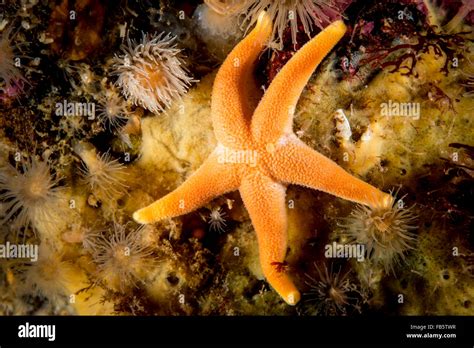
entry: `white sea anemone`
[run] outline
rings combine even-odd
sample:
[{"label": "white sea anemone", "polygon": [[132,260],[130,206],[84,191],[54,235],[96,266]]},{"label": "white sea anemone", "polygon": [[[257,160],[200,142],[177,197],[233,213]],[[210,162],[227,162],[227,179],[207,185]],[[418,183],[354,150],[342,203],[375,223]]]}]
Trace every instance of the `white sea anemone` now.
[{"label": "white sea anemone", "polygon": [[316,314],[330,316],[347,314],[347,309],[353,305],[357,298],[350,296],[358,292],[357,286],[349,281],[349,272],[342,274],[340,268],[337,272],[333,270],[332,263],[329,270],[325,264],[322,271],[315,263],[314,265],[319,278],[317,278],[305,273],[306,279],[305,283],[310,287],[309,292],[305,293],[303,298],[302,305],[306,307],[305,313],[310,314]]},{"label": "white sea anemone", "polygon": [[246,6],[241,7],[241,14],[246,15],[242,25],[247,31],[255,24],[261,11],[265,10],[273,22],[273,30],[269,46],[276,49],[283,49],[284,30],[289,26],[291,31],[291,36],[293,45],[297,44],[298,24],[302,25],[304,33],[310,38],[315,25],[322,29],[341,15],[343,5],[348,1],[334,0],[284,0],[280,1],[266,0],[246,0]]},{"label": "white sea anemone", "polygon": [[111,89],[107,89],[101,96],[99,99],[99,104],[97,107],[98,114],[97,115],[100,122],[110,130],[116,130],[122,127],[126,122],[128,118],[129,114],[126,102],[122,98],[115,90]]},{"label": "white sea anemone", "polygon": [[38,253],[38,260],[27,267],[24,276],[24,286],[21,292],[30,294],[42,296],[48,299],[54,303],[62,297],[65,298],[71,295],[68,290],[68,284],[73,280],[73,266],[68,262],[62,260],[62,254],[49,245],[42,243],[39,248]]},{"label": "white sea anemone", "polygon": [[128,186],[125,183],[126,175],[125,166],[118,162],[118,160],[112,160],[109,153],[106,153],[99,155],[94,147],[88,143],[81,142],[75,145],[74,150],[83,161],[83,166],[81,169],[85,181],[90,188],[92,193],[100,200],[112,200],[124,194]]},{"label": "white sea anemone", "polygon": [[153,37],[143,34],[143,38],[139,44],[127,37],[127,44],[122,45],[123,54],[115,57],[115,73],[118,77],[116,84],[121,88],[124,96],[132,101],[135,105],[139,105],[155,113],[161,112],[170,106],[173,101],[186,93],[193,80],[188,74],[180,50],[175,43],[176,37],[162,33]]},{"label": "white sea anemone", "polygon": [[61,217],[61,212],[68,208],[63,189],[65,188],[57,186],[59,179],[51,176],[48,164],[33,158],[22,164],[22,171],[18,170],[10,164],[0,168],[0,200],[4,201],[5,205],[3,218],[0,221],[2,225],[14,217],[13,225],[17,228],[27,228],[31,226],[36,230],[41,232],[54,230],[56,226],[55,224]]},{"label": "white sea anemone", "polygon": [[62,241],[69,244],[82,244],[83,248],[88,249],[90,245],[89,246],[90,239],[99,232],[91,227],[87,226],[80,223],[74,223],[67,227],[69,228],[62,234]]},{"label": "white sea anemone", "polygon": [[97,266],[97,278],[104,282],[107,287],[116,291],[123,292],[131,287],[136,287],[146,276],[147,272],[154,267],[156,259],[152,256],[153,251],[142,243],[141,233],[143,228],[133,229],[128,232],[126,226],[114,223],[113,229],[109,235],[102,233],[91,235],[88,239],[88,249],[90,250],[94,262]]},{"label": "white sea anemone", "polygon": [[405,207],[402,199],[397,201],[393,200],[393,204],[386,206],[381,205],[380,207],[372,208],[363,205],[359,205],[352,211],[350,216],[344,219],[341,225],[345,229],[345,234],[351,242],[365,245],[369,259],[375,263],[383,265],[386,271],[393,270],[393,264],[399,262],[404,259],[406,251],[413,249],[416,243],[416,236],[412,231],[417,229],[415,222],[417,216],[414,212],[412,207]]},{"label": "white sea anemone", "polygon": [[221,207],[218,207],[211,210],[208,220],[211,232],[212,231],[216,231],[220,233],[224,232],[226,225],[226,224],[225,220],[226,214],[222,209]]}]

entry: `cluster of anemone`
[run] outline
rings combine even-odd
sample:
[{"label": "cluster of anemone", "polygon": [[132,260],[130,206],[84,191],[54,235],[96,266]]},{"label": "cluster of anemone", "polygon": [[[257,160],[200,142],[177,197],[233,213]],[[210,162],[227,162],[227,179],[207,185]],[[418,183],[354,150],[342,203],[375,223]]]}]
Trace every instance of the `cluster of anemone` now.
[{"label": "cluster of anemone", "polygon": [[357,292],[357,286],[351,282],[349,277],[350,271],[341,275],[341,270],[333,271],[333,264],[328,268],[325,264],[323,271],[315,264],[313,265],[317,272],[317,278],[309,274],[305,274],[306,279],[305,282],[309,287],[309,291],[304,293],[303,300],[301,305],[304,309],[304,314],[312,314],[329,316],[340,315],[346,315],[348,308],[356,306],[357,298],[352,295]]},{"label": "cluster of anemone", "polygon": [[27,229],[30,225],[35,230],[54,229],[54,222],[60,218],[58,213],[67,209],[67,204],[64,193],[64,187],[58,186],[59,178],[55,178],[51,175],[49,166],[46,162],[33,158],[23,163],[20,170],[9,164],[0,168],[0,199],[4,205],[4,215],[0,221],[3,225],[11,219],[14,219],[13,226]]},{"label": "cluster of anemone", "polygon": [[376,207],[370,207],[362,205],[358,205],[351,213],[349,217],[345,218],[341,224],[345,235],[351,243],[355,243],[365,245],[367,256],[374,264],[383,266],[386,271],[394,270],[394,265],[399,263],[405,259],[405,253],[416,246],[416,235],[412,232],[417,229],[416,223],[417,217],[414,211],[413,207],[406,207],[402,199],[397,201],[395,200],[389,205],[383,205]]},{"label": "cluster of anemone", "polygon": [[12,25],[9,28],[4,30],[0,35],[0,91],[6,94],[12,94],[11,89],[22,89],[26,81],[18,66],[19,58],[15,52],[15,47],[13,41],[14,35]]},{"label": "cluster of anemone", "polygon": [[97,267],[97,278],[104,286],[115,291],[123,292],[142,283],[148,273],[156,263],[156,259],[153,255],[153,250],[142,243],[142,231],[143,227],[136,229],[130,229],[126,226],[115,223],[112,230],[88,236],[87,250],[91,253],[93,261]]},{"label": "cluster of anemone", "polygon": [[115,57],[114,72],[118,77],[116,83],[121,89],[124,96],[135,104],[143,107],[154,113],[159,113],[170,107],[173,101],[186,93],[193,80],[188,74],[181,51],[176,44],[176,38],[169,34],[162,33],[152,37],[144,34],[139,44],[128,38],[126,44],[122,45],[122,54]]},{"label": "cluster of anemone", "polygon": [[97,153],[96,149],[89,143],[81,142],[75,145],[74,150],[79,156],[83,162],[83,166],[81,169],[85,183],[88,185],[95,197],[101,200],[107,200],[111,201],[125,193],[128,187],[125,183],[126,176],[125,167],[117,160],[112,160],[110,154],[106,152],[101,155]]},{"label": "cluster of anemone", "polygon": [[291,34],[292,44],[296,46],[299,27],[301,25],[305,34],[310,38],[316,27],[322,29],[339,17],[348,1],[332,0],[286,0],[282,1],[262,0],[246,0],[244,5],[240,9],[240,14],[244,16],[242,27],[247,31],[256,23],[260,12],[265,10],[274,24],[269,46],[273,48],[279,49],[283,48],[285,30],[289,26]]}]

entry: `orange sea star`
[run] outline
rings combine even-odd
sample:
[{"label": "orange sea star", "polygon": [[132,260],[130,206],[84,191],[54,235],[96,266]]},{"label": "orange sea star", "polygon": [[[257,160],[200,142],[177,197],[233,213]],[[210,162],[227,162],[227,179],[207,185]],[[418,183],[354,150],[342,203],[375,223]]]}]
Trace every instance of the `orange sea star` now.
[{"label": "orange sea star", "polygon": [[267,15],[262,12],[254,29],[232,51],[219,69],[213,86],[211,112],[214,129],[218,145],[201,167],[175,190],[152,204],[135,212],[133,216],[138,223],[149,223],[191,212],[215,197],[234,190],[239,190],[258,237],[260,263],[266,279],[288,304],[293,305],[299,301],[300,294],[287,272],[287,267],[283,267],[287,250],[287,218],[285,200],[286,184],[296,184],[327,192],[336,196],[373,207],[388,206],[394,201],[391,196],[349,174],[335,163],[301,142],[292,131],[293,112],[302,91],[318,64],[344,35],[346,28],[342,21],[334,22],[300,49],[279,72],[262,97],[253,76],[256,61],[272,31],[272,25]]}]

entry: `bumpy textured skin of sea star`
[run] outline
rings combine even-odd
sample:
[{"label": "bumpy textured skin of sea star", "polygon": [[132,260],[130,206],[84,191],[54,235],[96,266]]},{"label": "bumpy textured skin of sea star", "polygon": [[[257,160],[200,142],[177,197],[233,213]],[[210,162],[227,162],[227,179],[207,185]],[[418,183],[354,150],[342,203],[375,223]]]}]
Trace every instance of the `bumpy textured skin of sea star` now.
[{"label": "bumpy textured skin of sea star", "polygon": [[346,28],[342,21],[334,22],[299,50],[286,64],[274,79],[262,97],[253,76],[256,61],[272,31],[272,25],[266,14],[262,13],[255,28],[232,51],[219,69],[213,86],[211,110],[213,125],[218,145],[201,167],[175,190],[148,206],[135,212],[133,216],[136,221],[145,224],[191,212],[215,197],[235,190],[239,191],[257,234],[261,267],[267,280],[289,305],[294,305],[300,300],[300,294],[289,275],[284,263],[287,250],[287,217],[285,200],[286,184],[297,184],[329,193],[338,197],[373,207],[388,206],[392,201],[392,197],[346,172],[334,162],[309,147],[297,138],[292,129],[293,112],[300,95],[316,67],[344,35]]}]

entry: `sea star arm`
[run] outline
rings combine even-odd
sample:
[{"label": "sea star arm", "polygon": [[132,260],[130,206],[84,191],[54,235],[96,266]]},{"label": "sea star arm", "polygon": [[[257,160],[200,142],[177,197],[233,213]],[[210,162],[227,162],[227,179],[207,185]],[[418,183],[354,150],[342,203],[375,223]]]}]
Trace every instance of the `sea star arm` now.
[{"label": "sea star arm", "polygon": [[383,192],[369,184],[361,180],[350,174],[330,159],[317,152],[309,147],[293,135],[287,137],[285,143],[278,146],[272,156],[270,167],[273,176],[278,180],[285,183],[301,185],[332,194],[338,197],[369,206],[374,208],[388,206],[393,203],[393,199],[391,195]]},{"label": "sea star arm", "polygon": [[273,181],[269,178],[257,172],[244,178],[240,188],[240,193],[246,208],[249,213],[251,220],[257,234],[259,250],[260,263],[265,277],[270,284],[282,297],[288,304],[294,305],[300,300],[300,295],[293,282],[284,269],[284,262],[287,250],[287,218],[285,204],[285,187]]},{"label": "sea star arm", "polygon": [[271,33],[272,27],[271,21],[266,13],[262,12],[259,17],[256,27],[235,47],[222,64],[215,78],[212,94],[212,115],[214,131],[217,139],[224,145],[233,148],[245,148],[250,139],[249,128],[249,121],[261,94],[253,78],[254,64],[264,45]]},{"label": "sea star arm", "polygon": [[150,205],[135,212],[133,215],[134,220],[143,224],[155,222],[162,219],[181,215],[193,211],[212,199],[218,196],[231,191],[237,190],[239,186],[240,180],[238,176],[238,168],[235,168],[235,164],[224,163],[220,163],[217,151],[215,151],[183,184],[173,191]]},{"label": "sea star arm", "polygon": [[287,134],[292,132],[293,115],[298,100],[304,88],[315,69],[326,55],[327,55],[346,32],[346,26],[341,20],[334,22],[303,46],[284,66],[271,83],[257,107],[254,114],[251,125],[251,130],[253,137],[265,144],[276,142],[282,134]]}]

